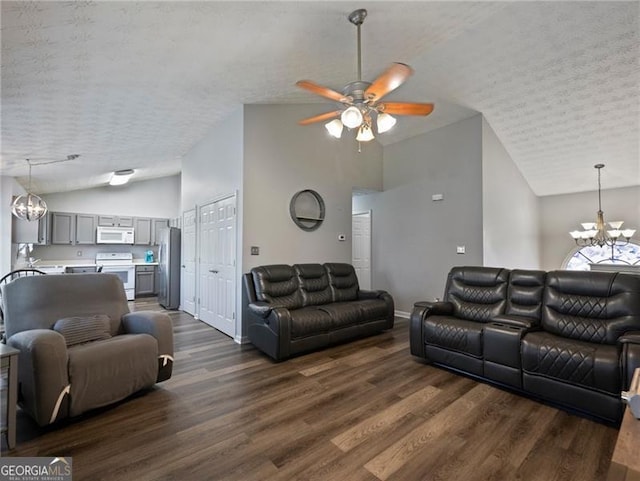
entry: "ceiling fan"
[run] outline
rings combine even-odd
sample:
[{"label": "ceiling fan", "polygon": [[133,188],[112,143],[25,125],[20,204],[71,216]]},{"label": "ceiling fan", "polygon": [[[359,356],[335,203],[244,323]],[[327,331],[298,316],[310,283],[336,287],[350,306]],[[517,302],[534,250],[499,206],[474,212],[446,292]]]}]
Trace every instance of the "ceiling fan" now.
[{"label": "ceiling fan", "polygon": [[383,133],[395,126],[396,120],[392,115],[414,115],[425,116],[430,114],[434,108],[433,103],[391,102],[380,102],[382,98],[400,86],[413,74],[413,70],[408,65],[401,63],[394,63],[372,82],[362,81],[361,38],[361,26],[368,13],[365,9],[359,9],[354,11],[348,16],[348,20],[357,27],[357,66],[358,80],[348,84],[343,88],[341,93],[308,80],[300,80],[295,84],[301,88],[323,97],[341,103],[340,109],[307,118],[299,121],[299,125],[306,125],[329,120],[325,125],[330,135],[336,138],[341,138],[344,125],[350,129],[359,129],[356,139],[360,142],[366,142],[374,139],[373,126],[375,121],[377,133]]}]

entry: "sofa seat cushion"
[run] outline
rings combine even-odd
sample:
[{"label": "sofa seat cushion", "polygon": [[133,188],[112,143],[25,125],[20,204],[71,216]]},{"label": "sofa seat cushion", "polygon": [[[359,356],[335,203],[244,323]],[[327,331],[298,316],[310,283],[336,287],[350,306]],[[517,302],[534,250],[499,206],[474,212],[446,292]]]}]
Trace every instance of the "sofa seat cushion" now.
[{"label": "sofa seat cushion", "polygon": [[521,351],[523,370],[528,373],[559,380],[583,387],[608,393],[620,395],[621,381],[617,346],[591,343],[557,336],[547,332],[530,332],[523,338]]},{"label": "sofa seat cushion", "polygon": [[482,357],[482,331],[484,324],[479,322],[464,320],[449,316],[430,316],[425,320],[424,331],[424,342],[427,344],[471,355],[477,357]]},{"label": "sofa seat cushion", "polygon": [[363,318],[362,310],[357,302],[337,302],[321,306],[320,307],[321,309],[329,314],[333,322],[333,328],[340,328],[359,324]]},{"label": "sofa seat cushion", "polygon": [[107,340],[76,345],[68,349],[68,364],[70,388],[70,416],[76,416],[88,410],[107,405],[125,398],[141,389],[155,384],[158,372],[158,348],[156,339],[148,334],[128,334],[115,336]]},{"label": "sofa seat cushion", "polygon": [[351,303],[358,306],[361,312],[363,321],[365,322],[383,319],[387,318],[389,314],[389,309],[387,303],[382,299],[365,299],[363,300],[355,301]]},{"label": "sofa seat cushion", "polygon": [[333,323],[330,314],[321,309],[319,306],[310,306],[290,311],[291,319],[291,338],[299,338],[329,331],[333,328]]}]

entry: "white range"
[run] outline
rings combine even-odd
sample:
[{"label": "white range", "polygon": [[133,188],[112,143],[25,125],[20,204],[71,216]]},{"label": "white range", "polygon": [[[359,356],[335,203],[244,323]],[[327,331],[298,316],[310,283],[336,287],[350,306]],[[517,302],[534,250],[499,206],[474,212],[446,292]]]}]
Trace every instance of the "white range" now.
[{"label": "white range", "polygon": [[135,266],[133,262],[133,253],[97,253],[95,262],[99,269],[102,265],[102,273],[112,273],[118,275],[124,284],[127,300],[135,300]]}]

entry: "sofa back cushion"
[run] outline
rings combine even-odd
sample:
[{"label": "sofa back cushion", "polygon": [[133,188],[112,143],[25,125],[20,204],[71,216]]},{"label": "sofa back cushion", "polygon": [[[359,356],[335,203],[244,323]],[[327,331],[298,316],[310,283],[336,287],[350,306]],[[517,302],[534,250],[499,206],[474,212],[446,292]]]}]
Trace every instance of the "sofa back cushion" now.
[{"label": "sofa back cushion", "polygon": [[454,267],[449,273],[445,290],[445,301],[453,303],[455,317],[472,321],[487,322],[496,316],[505,312],[509,274],[508,269],[484,267]]},{"label": "sofa back cushion", "polygon": [[507,298],[507,302],[505,314],[524,317],[540,321],[541,316],[542,300],[546,275],[546,271],[534,270],[511,270],[509,277],[509,282]]},{"label": "sofa back cushion", "polygon": [[126,296],[122,282],[117,275],[104,273],[89,273],[87,274],[52,274],[19,278],[8,284],[2,286],[2,295],[4,316],[7,338],[20,331],[35,329],[52,329],[57,320],[69,317],[88,317],[100,314],[108,316],[110,320],[110,332],[112,336],[119,333],[121,325],[121,317],[129,311]]},{"label": "sofa back cushion", "polygon": [[340,302],[356,300],[358,295],[359,286],[357,277],[354,269],[352,265],[344,263],[326,263],[324,266],[328,274],[333,303],[334,302]]},{"label": "sofa back cushion", "polygon": [[332,301],[332,295],[330,287],[328,274],[324,267],[320,264],[297,264],[293,266],[296,272],[301,291],[303,302],[303,306],[328,304]]},{"label": "sofa back cushion", "polygon": [[629,331],[640,331],[640,276],[626,274],[603,272],[566,271],[554,271],[547,274],[542,311],[542,325],[544,330],[567,338],[603,344],[615,344],[618,337]]},{"label": "sofa back cushion", "polygon": [[256,295],[256,300],[261,301],[268,302],[275,307],[284,307],[290,309],[296,309],[303,306],[302,292],[299,288],[299,280],[293,267],[288,265],[268,265],[264,266],[256,267],[251,270],[253,278]]}]

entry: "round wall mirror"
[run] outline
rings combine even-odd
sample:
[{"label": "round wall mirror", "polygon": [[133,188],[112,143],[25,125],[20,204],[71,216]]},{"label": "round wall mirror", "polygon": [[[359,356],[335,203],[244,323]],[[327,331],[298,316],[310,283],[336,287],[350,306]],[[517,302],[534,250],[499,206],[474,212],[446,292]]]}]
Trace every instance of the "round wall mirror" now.
[{"label": "round wall mirror", "polygon": [[325,217],[325,204],[320,194],[313,190],[309,189],[305,189],[298,192],[293,196],[290,202],[290,214],[292,219],[297,226],[303,230],[308,231],[313,231],[320,227]]}]

